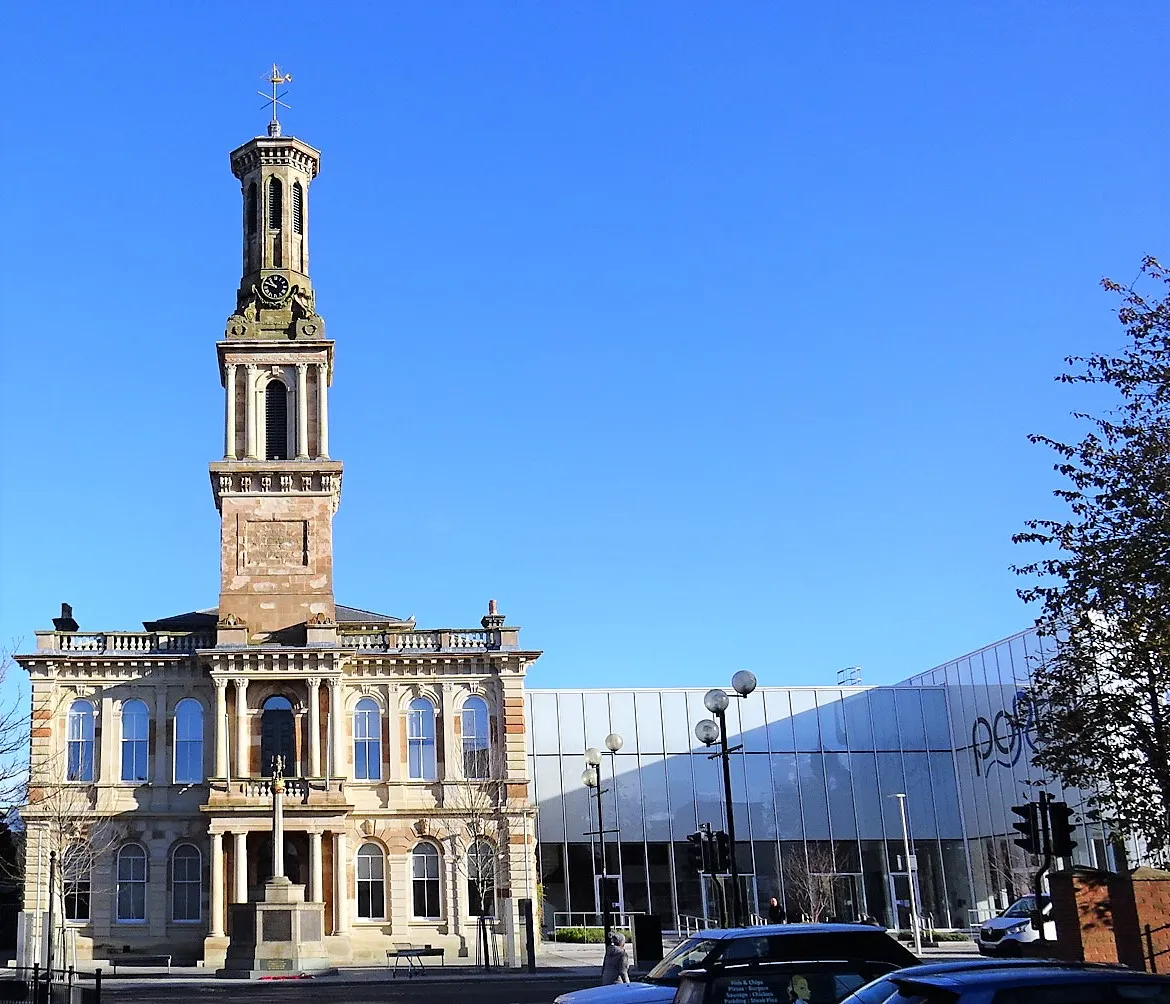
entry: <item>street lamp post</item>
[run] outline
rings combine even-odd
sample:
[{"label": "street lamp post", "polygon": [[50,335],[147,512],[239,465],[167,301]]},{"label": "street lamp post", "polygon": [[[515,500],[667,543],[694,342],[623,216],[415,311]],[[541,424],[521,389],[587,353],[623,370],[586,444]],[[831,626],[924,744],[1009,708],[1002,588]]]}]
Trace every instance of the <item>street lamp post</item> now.
[{"label": "street lamp post", "polygon": [[[605,839],[605,829],[603,819],[602,796],[603,792],[600,768],[603,752],[591,746],[585,753],[586,767],[582,774],[582,780],[585,785],[595,790],[597,811],[597,833],[600,845],[601,864],[599,890],[603,908],[603,920],[605,943],[608,944],[612,926],[608,880],[608,870]],[[622,748],[623,740],[619,734],[611,733],[605,739],[606,751],[611,757]]]},{"label": "street lamp post", "polygon": [[[719,741],[720,750],[710,756],[721,758],[726,820],[730,855],[729,868],[732,886],[731,905],[732,922],[734,926],[743,926],[745,921],[741,905],[741,896],[736,849],[736,841],[730,771],[730,753],[741,750],[743,745],[729,747],[726,714],[730,696],[723,689],[712,689],[704,695],[704,706],[716,716],[717,721],[706,719],[699,722],[695,728],[696,737],[708,747]],[[747,698],[756,688],[757,680],[754,674],[747,670],[742,670],[734,674],[731,682],[735,697]]]},{"label": "street lamp post", "polygon": [[896,793],[890,797],[897,798],[899,806],[904,851],[906,862],[910,916],[915,948],[915,954],[920,956],[922,951],[920,926],[917,905],[917,887],[915,871],[913,864],[914,860],[911,855],[906,812],[906,793]]}]

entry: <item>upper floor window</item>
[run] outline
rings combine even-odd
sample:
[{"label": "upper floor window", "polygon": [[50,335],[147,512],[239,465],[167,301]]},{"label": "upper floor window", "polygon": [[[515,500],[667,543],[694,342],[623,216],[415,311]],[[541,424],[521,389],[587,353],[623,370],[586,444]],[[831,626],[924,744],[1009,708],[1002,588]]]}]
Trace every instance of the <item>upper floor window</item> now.
[{"label": "upper floor window", "polygon": [[67,718],[67,780],[90,782],[94,781],[94,712],[91,704],[84,700],[76,700],[70,707]]},{"label": "upper floor window", "polygon": [[147,854],[139,844],[127,844],[120,849],[117,856],[116,873],[117,886],[116,895],[116,919],[120,922],[141,922],[146,920],[146,892],[148,872]]},{"label": "upper floor window", "polygon": [[282,230],[282,221],[283,209],[282,205],[283,193],[282,183],[278,177],[271,177],[269,181],[268,196],[268,225],[271,230]]},{"label": "upper floor window", "polygon": [[199,783],[204,780],[203,767],[203,707],[197,700],[185,698],[176,705],[174,724],[175,745],[174,760],[174,780],[178,783]]},{"label": "upper floor window", "polygon": [[303,213],[303,190],[299,180],[293,183],[292,192],[292,217],[293,229],[296,234],[302,234],[304,226]]},{"label": "upper floor window", "polygon": [[357,914],[360,920],[380,920],[385,919],[384,858],[381,847],[371,842],[360,846],[357,856]]},{"label": "upper floor window", "polygon": [[132,700],[125,703],[122,708],[121,777],[122,781],[144,781],[148,779],[148,750],[149,714],[145,703],[139,700]]},{"label": "upper floor window", "polygon": [[268,384],[265,391],[265,424],[266,460],[288,460],[288,391],[284,383],[278,379],[272,379]]},{"label": "upper floor window", "polygon": [[410,779],[433,780],[438,776],[436,770],[435,725],[436,718],[435,707],[427,698],[419,697],[411,701],[408,710],[408,775]]},{"label": "upper floor window", "polygon": [[63,853],[61,870],[65,917],[67,921],[84,922],[90,920],[91,870],[90,848],[87,844],[76,842],[70,844]]},{"label": "upper floor window", "polygon": [[199,850],[191,844],[179,844],[172,853],[172,920],[179,922],[198,922],[201,918],[201,856]]},{"label": "upper floor window", "polygon": [[464,777],[471,779],[481,779],[490,777],[490,749],[489,716],[487,703],[482,697],[472,696],[463,705],[461,723]]},{"label": "upper floor window", "polygon": [[440,900],[440,875],[438,850],[431,844],[423,842],[416,845],[412,853],[412,883],[413,917],[431,919],[441,917]]},{"label": "upper floor window", "polygon": [[354,750],[355,778],[365,780],[380,780],[381,753],[380,734],[380,713],[378,704],[374,699],[367,697],[361,699],[357,704],[354,715]]},{"label": "upper floor window", "polygon": [[245,202],[245,217],[246,233],[250,236],[254,235],[257,229],[258,217],[258,209],[257,186],[253,181],[248,187]]}]

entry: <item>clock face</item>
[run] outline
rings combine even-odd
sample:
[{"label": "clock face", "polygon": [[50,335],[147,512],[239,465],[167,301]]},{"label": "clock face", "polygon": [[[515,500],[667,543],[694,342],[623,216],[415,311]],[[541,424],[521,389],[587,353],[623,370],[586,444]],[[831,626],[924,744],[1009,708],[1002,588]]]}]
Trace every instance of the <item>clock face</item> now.
[{"label": "clock face", "polygon": [[289,287],[289,283],[282,275],[276,274],[272,274],[263,278],[261,282],[261,292],[267,297],[274,300],[282,299],[288,293]]}]

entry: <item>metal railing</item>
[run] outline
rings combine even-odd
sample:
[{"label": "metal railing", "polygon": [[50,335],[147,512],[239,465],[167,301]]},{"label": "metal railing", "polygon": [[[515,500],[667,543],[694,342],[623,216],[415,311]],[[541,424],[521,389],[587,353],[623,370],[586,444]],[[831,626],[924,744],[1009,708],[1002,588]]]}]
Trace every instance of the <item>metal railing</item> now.
[{"label": "metal railing", "polygon": [[[0,1000],[11,1002],[27,1002],[31,1004],[100,1004],[102,973],[100,969],[92,974],[77,972],[73,967],[47,969],[35,963],[31,968],[17,967],[0,969]],[[83,985],[81,980],[93,978],[93,986]]]},{"label": "metal railing", "polygon": [[678,934],[688,936],[700,931],[719,927],[718,922],[709,918],[680,914],[676,918],[676,930]]}]

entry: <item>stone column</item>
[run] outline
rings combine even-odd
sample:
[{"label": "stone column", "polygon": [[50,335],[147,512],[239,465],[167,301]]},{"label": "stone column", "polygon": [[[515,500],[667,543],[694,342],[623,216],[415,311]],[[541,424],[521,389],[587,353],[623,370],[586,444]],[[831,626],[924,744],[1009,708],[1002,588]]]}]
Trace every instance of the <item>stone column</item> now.
[{"label": "stone column", "polygon": [[308,430],[307,363],[300,362],[296,364],[297,378],[297,401],[296,405],[297,427],[297,445],[296,460],[308,459]]},{"label": "stone column", "polygon": [[154,713],[155,723],[155,752],[152,777],[154,785],[168,785],[174,777],[170,764],[171,760],[168,754],[167,733],[168,735],[167,690],[166,685],[160,684],[155,689]]},{"label": "stone column", "polygon": [[234,849],[235,867],[234,888],[232,901],[236,903],[248,903],[248,878],[247,831],[234,833]]},{"label": "stone column", "polygon": [[323,885],[322,832],[309,832],[310,863],[310,887],[308,891],[307,900],[311,902],[324,902]]},{"label": "stone column", "polygon": [[334,864],[335,892],[334,898],[335,908],[334,933],[339,935],[349,933],[349,903],[347,873],[348,854],[347,847],[347,834],[343,831],[334,832],[335,859]]},{"label": "stone column", "polygon": [[442,727],[441,734],[436,736],[436,755],[442,754],[443,759],[441,768],[436,764],[439,780],[452,781],[461,779],[461,771],[456,768],[462,766],[461,749],[456,751],[456,737],[454,728],[453,711],[455,704],[455,689],[450,683],[441,683],[439,695],[441,704],[438,710]]},{"label": "stone column", "polygon": [[246,692],[247,692],[248,680],[238,678],[234,680],[236,691],[236,750],[237,758],[236,773],[239,778],[248,777],[250,773],[249,760],[250,742]]},{"label": "stone column", "polygon": [[257,369],[256,364],[246,364],[245,414],[246,436],[246,459],[257,459],[257,403],[255,399],[255,380]]},{"label": "stone column", "polygon": [[227,680],[220,678],[213,678],[216,699],[215,712],[215,760],[214,775],[219,778],[226,778],[228,771],[228,731],[226,697]]},{"label": "stone column", "polygon": [[211,845],[210,936],[214,938],[223,938],[225,933],[223,901],[224,866],[223,843],[223,833],[214,832],[210,833]]},{"label": "stone column", "polygon": [[319,363],[317,367],[318,377],[318,457],[326,459],[329,457],[328,442],[328,416],[327,397],[328,363]]},{"label": "stone column", "polygon": [[225,417],[225,459],[230,460],[236,459],[236,401],[235,388],[237,363],[227,363],[225,367],[226,410]]},{"label": "stone column", "polygon": [[307,682],[308,686],[308,718],[309,740],[309,776],[314,778],[322,776],[321,767],[321,756],[319,706],[319,690],[321,682],[320,678],[309,678]]},{"label": "stone column", "polygon": [[100,715],[98,721],[100,732],[96,753],[93,778],[95,782],[112,782],[120,779],[120,764],[116,752],[115,745],[117,733],[114,720],[113,697],[102,695],[100,705]]},{"label": "stone column", "polygon": [[341,678],[335,677],[329,680],[330,696],[330,717],[332,746],[331,755],[332,763],[330,777],[345,777],[348,773],[345,768],[345,733],[343,717],[342,682]]}]

